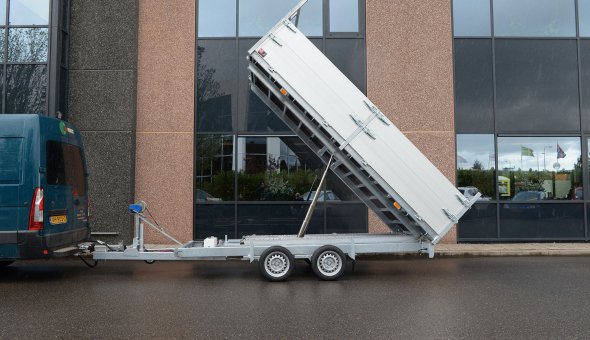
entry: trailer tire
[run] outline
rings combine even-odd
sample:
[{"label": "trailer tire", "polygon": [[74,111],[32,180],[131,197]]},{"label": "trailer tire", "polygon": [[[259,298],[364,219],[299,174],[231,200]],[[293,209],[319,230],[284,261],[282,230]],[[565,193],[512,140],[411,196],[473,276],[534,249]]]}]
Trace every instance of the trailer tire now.
[{"label": "trailer tire", "polygon": [[259,262],[259,269],[262,275],[269,280],[275,282],[286,280],[291,274],[294,266],[294,257],[288,249],[280,246],[274,246],[265,250],[260,257]]},{"label": "trailer tire", "polygon": [[344,274],[346,262],[346,257],[342,251],[337,247],[328,245],[317,248],[312,257],[311,262],[313,273],[322,280],[329,281],[337,280]]},{"label": "trailer tire", "polygon": [[13,263],[14,263],[14,260],[10,260],[6,261],[0,261],[0,268],[3,268],[9,266]]}]

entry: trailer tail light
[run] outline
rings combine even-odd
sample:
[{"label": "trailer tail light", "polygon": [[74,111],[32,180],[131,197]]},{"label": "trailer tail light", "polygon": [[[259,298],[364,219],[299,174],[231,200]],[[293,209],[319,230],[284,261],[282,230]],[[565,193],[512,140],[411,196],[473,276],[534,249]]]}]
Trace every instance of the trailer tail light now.
[{"label": "trailer tail light", "polygon": [[393,205],[397,210],[400,210],[401,208],[400,204],[398,202],[394,202]]},{"label": "trailer tail light", "polygon": [[42,230],[44,225],[44,220],[43,216],[44,212],[44,205],[43,188],[36,188],[34,193],[30,210],[30,217],[28,229],[31,230]]}]

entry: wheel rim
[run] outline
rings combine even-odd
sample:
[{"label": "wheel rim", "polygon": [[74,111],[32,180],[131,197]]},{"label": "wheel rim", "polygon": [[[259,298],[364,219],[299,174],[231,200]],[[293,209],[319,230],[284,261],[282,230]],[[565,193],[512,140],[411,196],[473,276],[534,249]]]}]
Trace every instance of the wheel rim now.
[{"label": "wheel rim", "polygon": [[341,258],[337,252],[333,251],[327,251],[322,253],[319,257],[317,261],[317,267],[320,272],[321,273],[326,276],[333,276],[338,274],[342,268],[342,262]]},{"label": "wheel rim", "polygon": [[273,252],[267,256],[265,260],[265,265],[264,267],[267,273],[273,277],[278,278],[284,276],[288,271],[290,266],[290,262],[287,256],[281,252]]}]

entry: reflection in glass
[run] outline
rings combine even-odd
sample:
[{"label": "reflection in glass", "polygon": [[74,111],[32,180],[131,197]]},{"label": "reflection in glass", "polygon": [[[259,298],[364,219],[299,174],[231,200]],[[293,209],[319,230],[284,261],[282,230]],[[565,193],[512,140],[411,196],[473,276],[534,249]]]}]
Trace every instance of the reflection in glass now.
[{"label": "reflection in glass", "polygon": [[235,204],[198,204],[201,202],[197,202],[195,213],[197,218],[194,218],[196,231],[195,234],[197,239],[203,239],[214,235],[222,240],[227,234],[228,238],[236,238],[235,227]]},{"label": "reflection in glass", "polygon": [[495,203],[475,203],[460,220],[457,229],[457,236],[459,240],[464,239],[494,239],[498,237],[497,228],[497,219],[496,215],[497,207]]},{"label": "reflection in glass", "polygon": [[486,200],[495,199],[494,177],[495,163],[494,136],[491,134],[457,134],[457,165],[458,187],[461,192],[468,198],[475,196],[478,191],[482,193],[481,200]]},{"label": "reflection in glass", "polygon": [[195,199],[197,203],[206,202],[233,201],[234,197],[235,177],[234,173],[233,154],[234,149],[232,136],[214,135],[206,135],[198,134],[196,145],[196,179],[195,183],[196,189]]},{"label": "reflection in glass", "polygon": [[10,0],[10,6],[9,21],[10,25],[48,25],[49,21],[49,6],[50,0]]},{"label": "reflection in glass", "polygon": [[585,37],[590,37],[590,0],[578,0],[578,5],[579,27],[579,32],[580,36]]},{"label": "reflection in glass", "polygon": [[48,28],[9,28],[8,51],[8,62],[46,62],[48,54]]},{"label": "reflection in glass", "polygon": [[[297,234],[305,217],[309,204],[302,202],[291,202],[286,204],[238,204],[238,239],[243,236],[255,234],[262,235],[268,234],[279,235],[290,235]],[[324,216],[323,205],[318,205],[313,213],[307,233],[311,234],[324,233]]]},{"label": "reflection in glass", "polygon": [[240,39],[239,44],[239,53],[238,57],[239,61],[238,72],[239,81],[238,98],[238,131],[259,132],[291,132],[290,130],[272,110],[255,94],[250,89],[248,78],[248,63],[246,58],[248,49],[256,43],[257,39]]},{"label": "reflection in glass", "polygon": [[590,132],[590,40],[580,40],[580,52],[581,66],[580,70],[581,86],[581,98],[582,108],[581,106],[583,129]]},{"label": "reflection in glass", "polygon": [[8,65],[6,68],[7,72],[6,83],[6,98],[5,113],[18,113],[41,114],[45,114],[47,110],[46,104],[47,86],[47,65]]},{"label": "reflection in glass", "polygon": [[334,202],[328,202],[326,205],[326,233],[368,233],[368,211],[364,203],[350,204]]},{"label": "reflection in glass", "polygon": [[292,20],[301,31],[307,36],[323,36],[323,0],[309,0],[301,9],[299,14],[300,15],[292,19]]},{"label": "reflection in glass", "polygon": [[493,0],[494,20],[494,32],[496,36],[515,36],[538,37],[576,37],[575,16],[575,0]]},{"label": "reflection in glass", "polygon": [[5,25],[6,23],[6,0],[0,0],[0,25]]},{"label": "reflection in glass", "polygon": [[236,33],[236,0],[198,0],[198,37],[235,37]]},{"label": "reflection in glass", "polygon": [[455,98],[456,132],[469,133],[494,132],[493,100],[493,77],[492,44],[491,39],[455,39],[454,44],[455,76]]},{"label": "reflection in glass", "polygon": [[359,7],[358,0],[330,0],[329,5],[329,10],[330,32],[359,32]]},{"label": "reflection in glass", "polygon": [[453,18],[454,36],[491,36],[490,13],[490,0],[453,0]]},{"label": "reflection in glass", "polygon": [[286,143],[295,143],[296,137],[238,137],[237,159],[238,183],[239,200],[256,201],[282,201],[298,200],[303,201],[301,194],[309,190],[316,177],[315,169],[321,166],[317,158],[306,146],[296,148],[302,155],[301,159]]},{"label": "reflection in glass", "polygon": [[239,36],[261,36],[266,33],[299,2],[296,0],[284,0],[280,1],[272,0],[241,0],[239,6]]},{"label": "reflection in glass", "polygon": [[351,80],[361,92],[365,93],[365,39],[327,39],[325,54],[344,75]]},{"label": "reflection in glass", "polygon": [[575,40],[532,40],[496,39],[495,45],[496,79],[496,120],[498,129],[502,132],[543,131],[580,131],[578,82],[577,44]]},{"label": "reflection in glass", "polygon": [[528,239],[551,238],[584,238],[584,204],[548,204],[529,202],[527,203],[510,203],[500,204],[500,237],[504,239]]},{"label": "reflection in glass", "polygon": [[228,132],[232,131],[232,119],[236,104],[236,93],[237,73],[235,68],[237,63],[236,57],[235,41],[231,40],[214,41],[208,40],[200,40],[197,49],[197,91],[196,95],[197,115],[197,130],[200,132]]},{"label": "reflection in glass", "polygon": [[498,190],[500,199],[522,202],[553,199],[558,200],[576,200],[576,190],[582,187],[582,169],[581,146],[579,137],[498,137],[498,144]]},{"label": "reflection in glass", "polygon": [[5,31],[4,29],[0,29],[0,62],[4,62],[5,60],[5,56],[4,58],[5,53],[4,53],[5,35]]}]

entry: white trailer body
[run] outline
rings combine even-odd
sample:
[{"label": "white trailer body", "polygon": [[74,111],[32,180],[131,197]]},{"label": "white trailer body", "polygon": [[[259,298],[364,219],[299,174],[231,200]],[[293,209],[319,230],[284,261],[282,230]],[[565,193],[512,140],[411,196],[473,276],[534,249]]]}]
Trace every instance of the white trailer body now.
[{"label": "white trailer body", "polygon": [[[250,49],[248,56],[251,88],[302,140],[326,165],[326,172],[330,169],[371,209],[376,213],[391,230],[390,234],[351,234],[305,235],[309,212],[298,235],[247,236],[240,239],[218,240],[214,238],[182,244],[173,238],[146,217],[143,204],[130,205],[130,212],[135,213],[135,237],[131,246],[97,246],[93,253],[94,260],[185,260],[238,259],[253,261],[258,260],[261,273],[272,281],[286,280],[290,273],[295,259],[309,260],[315,273],[322,279],[333,280],[342,275],[346,258],[355,259],[358,254],[407,253],[424,253],[434,257],[434,246],[479,197],[480,193],[468,201],[454,186],[393,124],[390,120],[329,61],[294,25],[304,0]],[[156,250],[144,249],[144,225],[154,228],[177,243],[178,247]],[[320,195],[316,195],[310,207],[311,212]]]}]

